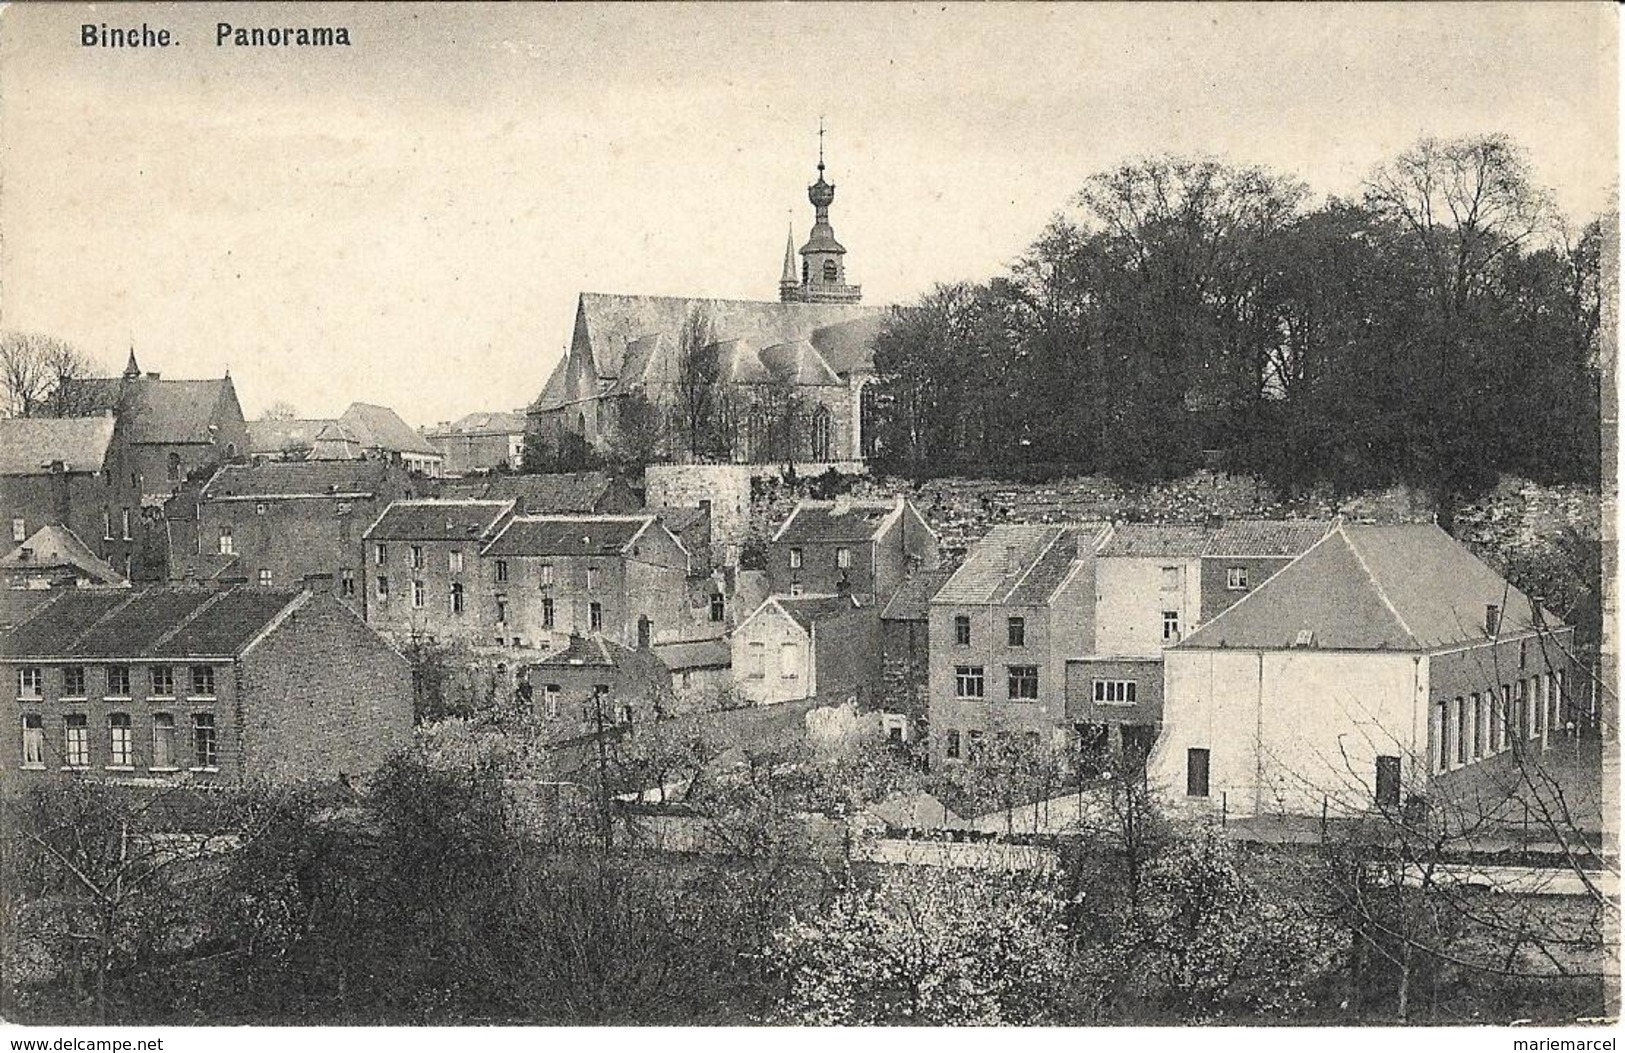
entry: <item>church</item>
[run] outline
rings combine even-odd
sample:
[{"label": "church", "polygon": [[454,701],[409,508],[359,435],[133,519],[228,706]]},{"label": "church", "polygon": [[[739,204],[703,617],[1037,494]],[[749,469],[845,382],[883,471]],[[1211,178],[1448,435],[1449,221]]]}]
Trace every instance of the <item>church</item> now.
[{"label": "church", "polygon": [[[657,461],[711,460],[744,463],[859,464],[872,449],[864,427],[865,388],[874,375],[874,342],[888,308],[862,305],[861,287],[848,282],[844,248],[836,238],[829,216],[837,188],[827,180],[821,146],[816,181],[807,188],[815,219],[808,239],[798,251],[788,237],[776,301],[581,293],[570,347],[528,412],[531,427],[551,449],[559,449],[575,435],[600,454],[613,450],[618,437],[630,441],[633,418],[658,421]],[[699,452],[677,437],[685,411],[692,413],[697,375],[716,391],[703,405],[723,440],[721,446]]]}]

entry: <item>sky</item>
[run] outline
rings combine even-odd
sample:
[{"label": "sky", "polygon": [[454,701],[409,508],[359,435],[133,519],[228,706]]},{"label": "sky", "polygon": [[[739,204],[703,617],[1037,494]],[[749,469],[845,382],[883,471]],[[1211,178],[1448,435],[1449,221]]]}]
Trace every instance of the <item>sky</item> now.
[{"label": "sky", "polygon": [[[1524,145],[1562,210],[1582,221],[1610,207],[1618,173],[1618,19],[1612,4],[1398,5],[675,5],[671,6],[23,5],[0,9],[0,326],[64,337],[115,372],[133,345],[143,368],[173,377],[231,376],[250,419],[280,400],[307,417],[337,416],[352,400],[389,404],[415,425],[529,403],[564,352],[580,291],[775,299],[788,224],[805,240],[822,116],[836,230],[867,303],[905,303],[938,282],[990,278],[1017,257],[1092,174],[1153,153],[1205,154],[1297,175],[1318,195],[1355,195],[1370,169],[1423,137],[1503,131]],[[215,46],[217,22],[243,26],[348,26],[350,48],[242,49]],[[166,49],[83,48],[81,24],[168,28],[179,43]]]}]

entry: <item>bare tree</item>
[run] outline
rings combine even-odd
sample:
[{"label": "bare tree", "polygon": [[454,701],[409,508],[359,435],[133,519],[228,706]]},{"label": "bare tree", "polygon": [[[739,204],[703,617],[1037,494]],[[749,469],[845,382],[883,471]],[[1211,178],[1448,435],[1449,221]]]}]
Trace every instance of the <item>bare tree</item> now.
[{"label": "bare tree", "polygon": [[13,417],[49,416],[72,416],[88,411],[88,407],[78,404],[81,393],[72,382],[90,375],[93,367],[88,357],[63,340],[44,334],[16,331],[0,333],[0,412]]},{"label": "bare tree", "polygon": [[268,405],[259,417],[260,421],[288,421],[298,419],[299,415],[297,409],[289,402],[285,400],[277,400]]},{"label": "bare tree", "polygon": [[684,322],[679,341],[676,415],[680,439],[690,456],[698,460],[718,454],[719,440],[726,437],[720,422],[723,410],[721,364],[713,323],[705,309],[695,307]]}]

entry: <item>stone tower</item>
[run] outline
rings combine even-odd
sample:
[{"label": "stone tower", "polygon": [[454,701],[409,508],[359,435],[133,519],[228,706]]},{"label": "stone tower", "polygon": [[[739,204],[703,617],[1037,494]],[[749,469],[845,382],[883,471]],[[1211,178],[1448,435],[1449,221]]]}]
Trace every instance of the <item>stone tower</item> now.
[{"label": "stone tower", "polygon": [[823,129],[820,125],[820,144],[817,179],[808,189],[808,198],[815,211],[815,221],[808,240],[800,249],[801,271],[797,282],[790,247],[787,243],[785,266],[780,285],[780,300],[786,302],[829,303],[857,303],[861,301],[861,287],[847,284],[844,267],[845,248],[836,240],[829,218],[829,208],[835,197],[835,185],[826,181],[823,148]]}]

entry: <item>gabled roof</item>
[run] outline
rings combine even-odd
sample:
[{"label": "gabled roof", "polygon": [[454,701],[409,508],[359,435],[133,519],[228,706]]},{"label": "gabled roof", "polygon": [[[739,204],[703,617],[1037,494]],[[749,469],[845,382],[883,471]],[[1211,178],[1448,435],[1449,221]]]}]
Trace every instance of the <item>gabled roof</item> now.
[{"label": "gabled roof", "polygon": [[151,586],[130,591],[63,590],[60,596],[22,621],[13,632],[0,636],[0,655],[9,658],[117,659],[230,657],[239,654],[286,611],[310,597],[304,591],[240,586],[223,590],[180,586]]},{"label": "gabled roof", "polygon": [[251,454],[270,455],[291,451],[309,450],[313,446],[318,435],[334,422],[326,419],[291,419],[287,420],[265,420],[249,421],[246,425]]},{"label": "gabled roof", "polygon": [[469,414],[432,432],[430,437],[451,437],[469,435],[499,435],[525,432],[526,418],[521,414],[504,411],[483,411]]},{"label": "gabled roof", "polygon": [[495,475],[478,479],[467,479],[445,484],[441,490],[442,495],[486,499],[515,500],[520,511],[526,514],[571,513],[592,513],[600,511],[599,504],[615,485],[615,480],[607,473],[599,471],[514,475]]},{"label": "gabled roof", "polygon": [[0,559],[0,571],[76,570],[81,576],[105,585],[121,585],[128,584],[122,576],[98,556],[68,528],[59,524],[49,524],[37,530],[13,550]]},{"label": "gabled roof", "polygon": [[[1344,523],[1237,603],[1176,645],[1180,649],[1224,648],[1254,650],[1285,650],[1296,646],[1333,650],[1425,652],[1486,641],[1486,606],[1500,608],[1500,636],[1530,632],[1538,623],[1531,601],[1434,524],[1357,525]],[[1562,626],[1560,620],[1542,609],[1539,623],[1550,629]]]},{"label": "gabled roof", "polygon": [[671,672],[688,670],[725,668],[731,665],[731,647],[726,639],[714,639],[653,644],[652,650]]},{"label": "gabled roof", "polygon": [[372,541],[440,541],[463,540],[482,541],[513,510],[514,504],[510,501],[448,500],[442,499],[414,499],[393,502],[364,533],[364,539]]},{"label": "gabled roof", "polygon": [[230,465],[222,467],[203,488],[201,494],[203,501],[264,498],[280,499],[346,496],[371,499],[383,489],[389,466],[380,461],[270,462],[259,465]]},{"label": "gabled roof", "polygon": [[1239,520],[1225,523],[1211,536],[1201,555],[1211,557],[1297,557],[1327,534],[1335,524],[1328,520]]},{"label": "gabled roof", "polygon": [[1110,528],[1107,524],[1091,523],[1064,525],[999,524],[973,545],[964,562],[936,593],[931,602],[961,605],[994,604],[1041,606],[1049,601],[1080,558],[1089,558]]},{"label": "gabled roof", "polygon": [[70,404],[96,411],[116,412],[122,418],[126,440],[133,443],[156,444],[206,444],[216,437],[210,429],[228,403],[236,407],[236,394],[230,378],[198,380],[171,380],[145,375],[110,378],[90,378],[68,381],[67,396]]},{"label": "gabled roof", "polygon": [[612,667],[617,664],[617,659],[631,650],[612,642],[599,635],[586,636],[572,635],[565,647],[549,655],[536,664],[540,666],[579,666]]},{"label": "gabled roof", "polygon": [[390,452],[439,457],[442,453],[422,435],[408,425],[391,408],[357,402],[352,404],[338,420],[365,448]]},{"label": "gabled roof", "polygon": [[115,426],[115,419],[110,416],[72,418],[0,418],[0,476],[49,475],[51,462],[62,462],[69,472],[98,472],[102,471]]},{"label": "gabled roof", "polygon": [[325,422],[312,441],[311,448],[306,459],[312,461],[349,461],[365,459],[367,448],[357,433],[340,420]]},{"label": "gabled roof", "polygon": [[900,498],[891,501],[857,500],[839,503],[831,501],[800,501],[772,538],[775,543],[866,542],[878,536],[904,510],[904,501]]},{"label": "gabled roof", "polygon": [[903,621],[925,621],[928,617],[931,599],[936,593],[952,576],[952,571],[936,569],[928,570],[921,569],[909,575],[883,609],[880,616],[882,620]]},{"label": "gabled roof", "polygon": [[656,521],[654,515],[626,516],[596,515],[566,516],[538,516],[522,515],[513,517],[482,552],[487,556],[581,556],[625,553]]},{"label": "gabled roof", "polygon": [[1115,525],[1110,536],[1099,549],[1098,555],[1102,557],[1196,557],[1204,553],[1217,529],[1199,525],[1125,522]]},{"label": "gabled roof", "polygon": [[777,596],[768,601],[775,603],[804,630],[810,632],[817,622],[855,610],[860,603],[852,596]]}]

